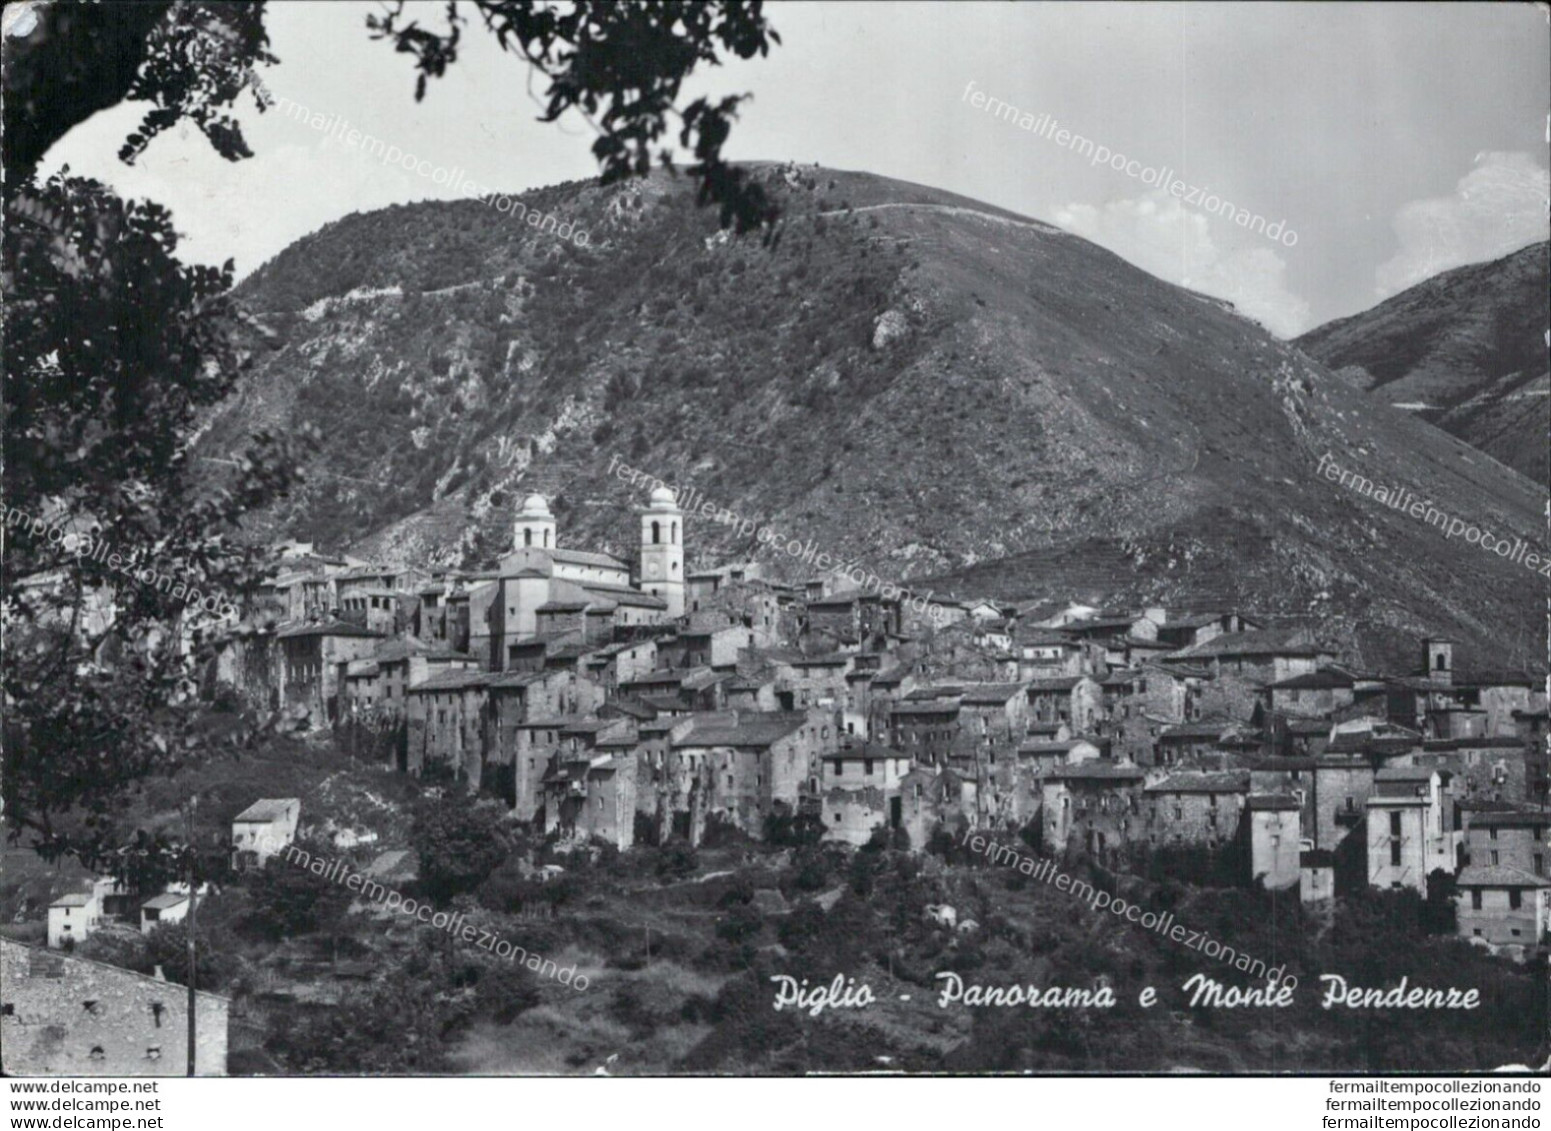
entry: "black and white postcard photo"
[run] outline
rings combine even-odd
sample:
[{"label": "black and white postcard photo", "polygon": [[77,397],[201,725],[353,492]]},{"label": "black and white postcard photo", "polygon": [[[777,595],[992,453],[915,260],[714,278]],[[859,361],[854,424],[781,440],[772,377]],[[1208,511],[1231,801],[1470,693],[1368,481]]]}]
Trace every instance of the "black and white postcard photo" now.
[{"label": "black and white postcard photo", "polygon": [[1551,663],[1551,4],[1005,0],[25,0],[4,5],[1,37],[0,1073],[5,1127],[119,1131],[577,1119],[574,1077],[635,1078],[586,1103],[587,1118],[777,1128],[813,1116],[914,1125],[984,1117],[1217,1127],[1244,1117],[1277,1131],[1534,1131],[1551,1062]]}]

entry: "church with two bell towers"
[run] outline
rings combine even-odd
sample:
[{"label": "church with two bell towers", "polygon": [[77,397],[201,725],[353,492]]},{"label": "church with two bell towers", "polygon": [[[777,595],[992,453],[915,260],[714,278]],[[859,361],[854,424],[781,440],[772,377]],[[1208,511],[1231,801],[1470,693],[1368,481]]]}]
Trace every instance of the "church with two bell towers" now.
[{"label": "church with two bell towers", "polygon": [[511,646],[579,632],[579,643],[610,641],[616,627],[672,623],[685,612],[684,515],[671,488],[659,487],[651,491],[647,505],[640,513],[639,577],[633,577],[630,564],[610,554],[559,548],[557,522],[544,495],[532,494],[525,498],[514,523],[513,549],[501,558],[493,584],[479,586],[470,596],[470,650],[496,672],[509,669]]}]

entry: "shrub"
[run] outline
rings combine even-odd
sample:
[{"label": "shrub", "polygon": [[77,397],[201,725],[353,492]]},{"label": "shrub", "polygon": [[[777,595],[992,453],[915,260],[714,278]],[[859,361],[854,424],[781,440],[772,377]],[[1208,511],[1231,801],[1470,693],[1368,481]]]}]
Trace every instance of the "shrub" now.
[{"label": "shrub", "polygon": [[532,978],[523,967],[513,964],[502,964],[483,968],[476,985],[475,996],[477,1008],[501,1025],[509,1025],[523,1012],[538,1004],[540,996]]},{"label": "shrub", "polygon": [[419,859],[421,880],[428,895],[440,905],[456,894],[473,891],[506,860],[511,846],[509,823],[503,805],[487,802],[470,803],[467,797],[445,796],[422,803],[415,812],[410,837]]},{"label": "shrub", "polygon": [[698,854],[694,848],[685,842],[673,842],[659,849],[656,862],[656,873],[660,880],[679,880],[692,875],[699,867]]}]

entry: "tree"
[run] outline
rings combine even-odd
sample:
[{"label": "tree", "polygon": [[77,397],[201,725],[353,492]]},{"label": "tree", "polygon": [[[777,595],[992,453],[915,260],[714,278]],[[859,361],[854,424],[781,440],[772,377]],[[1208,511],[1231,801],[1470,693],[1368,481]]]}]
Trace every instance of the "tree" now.
[{"label": "tree", "polygon": [[539,1003],[540,996],[531,975],[520,965],[503,963],[482,968],[476,986],[475,996],[478,1007],[492,1017],[498,1024],[509,1025],[523,1012]]},{"label": "tree", "polygon": [[[188,925],[182,921],[156,925],[147,935],[148,953],[147,960],[153,969],[160,966],[168,981],[184,986],[188,985]],[[235,972],[235,961],[232,957],[232,948],[220,942],[213,933],[199,927],[194,931],[197,949],[197,990],[220,991],[227,985]]]},{"label": "tree", "polygon": [[488,801],[471,803],[467,797],[443,795],[425,800],[415,811],[410,836],[411,843],[418,855],[421,880],[427,892],[440,906],[457,894],[473,891],[505,861],[510,851],[510,832],[504,806]]},{"label": "tree", "polygon": [[[687,171],[699,184],[698,202],[718,206],[721,225],[742,233],[763,228],[770,239],[779,212],[762,186],[720,156],[743,96],[730,96],[714,103],[702,97],[680,111],[677,106],[683,83],[698,66],[718,66],[723,50],[744,59],[766,55],[779,36],[762,17],[762,0],[713,0],[701,3],[667,0],[622,4],[609,0],[473,0],[470,5],[504,51],[515,53],[548,82],[547,103],[541,121],[552,122],[574,108],[599,132],[592,149],[602,169],[603,185],[648,174],[652,165],[652,150],[668,132],[670,116],[680,119],[680,143],[695,155]],[[466,19],[457,0],[446,3],[444,31],[430,31],[405,16],[401,0],[387,14],[367,17],[372,34],[416,58],[416,100],[424,98],[429,78],[439,78],[456,59]],[[657,154],[662,165],[672,168],[672,152],[663,147]]]},{"label": "tree", "polygon": [[[203,727],[196,674],[209,657],[205,618],[185,605],[187,593],[235,595],[258,569],[258,556],[235,539],[237,518],[293,485],[290,446],[261,433],[223,483],[195,473],[188,451],[201,412],[227,395],[266,333],[228,299],[233,270],[181,264],[172,218],[156,203],[122,201],[101,184],[62,173],[38,184],[36,167],[54,143],[94,114],[129,100],[150,106],[118,155],[131,164],[159,133],[189,121],[230,161],[252,155],[230,110],[245,92],[263,112],[270,104],[257,71],[277,61],[268,49],[264,4],[172,2],[37,5],[4,36],[0,143],[8,224],[0,280],[10,304],[4,324],[5,500],[38,537],[9,537],[0,591],[6,630],[4,804],[12,837],[28,831],[48,859],[71,853],[93,867],[113,859],[126,834],[111,820],[116,801],[140,778],[173,773],[220,746],[252,743],[272,720],[245,717],[216,734]],[[753,2],[613,4],[476,3],[488,31],[550,80],[547,121],[572,108],[602,116],[596,151],[607,181],[645,172],[670,115],[679,114],[704,202],[720,205],[723,225],[773,228],[775,212],[764,192],[719,156],[739,99],[673,107],[685,77],[727,51],[748,59],[778,41]],[[368,21],[368,30],[417,60],[417,97],[455,58],[464,20],[456,3],[447,4],[445,34],[404,22],[402,6]],[[126,581],[115,558],[121,552],[132,568],[152,566],[179,587]]]},{"label": "tree", "polygon": [[[338,882],[287,861],[282,853],[269,858],[262,870],[253,875],[249,883],[251,904],[249,920],[257,930],[274,940],[328,929],[336,925],[348,907],[351,896],[349,890]],[[308,853],[317,855],[321,846],[309,846]]]}]

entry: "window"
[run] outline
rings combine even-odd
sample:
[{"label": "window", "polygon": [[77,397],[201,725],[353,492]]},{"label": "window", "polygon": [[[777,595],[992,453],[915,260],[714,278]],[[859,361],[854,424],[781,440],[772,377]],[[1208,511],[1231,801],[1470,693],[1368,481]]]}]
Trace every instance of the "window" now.
[{"label": "window", "polygon": [[1390,834],[1393,838],[1401,836],[1401,814],[1397,811],[1393,811],[1389,814]]},{"label": "window", "polygon": [[1399,840],[1391,840],[1390,845],[1390,860],[1391,866],[1399,866],[1401,862],[1401,846]]},{"label": "window", "polygon": [[1496,827],[1490,828],[1488,833],[1489,839],[1494,840],[1498,839],[1498,831]]},{"label": "window", "polygon": [[1345,808],[1348,813],[1355,811],[1355,798],[1349,794],[1345,799]]},{"label": "window", "polygon": [[1544,856],[1540,852],[1533,855],[1533,872],[1537,875],[1545,875]]},{"label": "window", "polygon": [[[1472,910],[1482,910],[1482,893],[1480,889],[1472,889],[1471,894],[1471,904]],[[1480,934],[1479,929],[1475,933]]]},{"label": "window", "polygon": [[1490,853],[1490,862],[1492,866],[1498,866],[1500,862],[1500,853],[1496,850],[1492,850]]},{"label": "window", "polygon": [[1515,888],[1509,890],[1508,894],[1509,898],[1509,905],[1510,909],[1517,910],[1521,908],[1522,902],[1522,890]]}]

